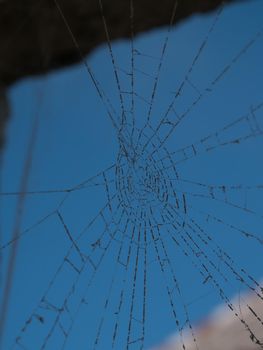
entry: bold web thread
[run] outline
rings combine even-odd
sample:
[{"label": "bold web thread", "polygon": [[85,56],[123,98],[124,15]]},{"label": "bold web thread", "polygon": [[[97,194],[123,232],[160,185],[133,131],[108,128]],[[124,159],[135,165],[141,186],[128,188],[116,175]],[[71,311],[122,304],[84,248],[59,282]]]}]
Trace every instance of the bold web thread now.
[{"label": "bold web thread", "polygon": [[[151,284],[153,265],[156,271],[154,277],[163,288],[164,305],[169,311],[173,328],[178,331],[181,349],[187,349],[186,335],[190,336],[192,344],[199,350],[198,341],[191,316],[190,305],[196,301],[187,302],[174,258],[175,252],[185,259],[181,266],[190,264],[200,277],[200,283],[209,286],[227,306],[234,316],[240,322],[251,341],[263,348],[263,321],[256,310],[247,304],[247,309],[261,329],[260,334],[244,319],[241,312],[231,300],[228,286],[237,281],[252,292],[258,300],[263,301],[263,288],[245,266],[241,266],[219,243],[212,227],[218,230],[255,243],[261,247],[263,243],[263,237],[252,230],[240,227],[221,216],[220,211],[196,205],[196,200],[206,200],[257,220],[263,220],[263,215],[250,205],[249,197],[253,192],[261,193],[263,184],[256,185],[209,183],[190,180],[180,176],[180,166],[199,157],[255,140],[262,136],[262,113],[263,101],[247,109],[242,116],[233,116],[232,121],[184,147],[169,151],[168,141],[180,125],[198,106],[204,98],[208,98],[216,91],[217,85],[227,77],[235,66],[248,55],[252,47],[261,40],[261,32],[257,33],[244,44],[212,79],[204,89],[199,88],[191,77],[203,56],[223,13],[223,5],[216,13],[184,77],[157,124],[153,124],[153,113],[160,79],[179,2],[173,1],[170,22],[163,42],[159,59],[137,49],[134,37],[136,6],[134,0],[129,1],[130,44],[130,68],[119,67],[115,56],[102,0],[98,0],[98,7],[100,11],[119,101],[119,111],[115,108],[82,53],[59,2],[54,0],[55,6],[60,15],[66,30],[81,57],[86,70],[113,125],[119,144],[119,152],[115,163],[94,176],[71,188],[16,192],[2,192],[0,196],[50,196],[57,193],[65,194],[60,204],[0,247],[3,252],[24,237],[34,233],[35,229],[52,218],[56,219],[70,244],[69,248],[35,308],[29,315],[14,341],[12,349],[66,349],[81,313],[90,319],[89,306],[97,301],[94,293],[101,267],[107,257],[111,257],[113,268],[110,272],[108,284],[103,292],[102,305],[98,306],[98,314],[94,319],[94,329],[87,333],[87,339],[83,339],[83,348],[98,349],[144,349],[151,334],[147,326],[155,312],[151,303]],[[95,187],[103,188],[105,193],[105,204],[77,235],[69,228],[67,215],[63,214],[63,208],[76,192],[86,191]],[[141,95],[136,86],[138,73],[153,82],[149,98]],[[177,112],[177,102],[187,88],[192,90],[194,97],[183,112]],[[140,58],[156,62],[156,71],[153,75],[138,67]],[[135,103],[144,103],[146,107],[144,123],[139,126]],[[58,287],[65,276],[67,281],[67,289]],[[123,78],[129,83],[130,90],[122,89]]]}]

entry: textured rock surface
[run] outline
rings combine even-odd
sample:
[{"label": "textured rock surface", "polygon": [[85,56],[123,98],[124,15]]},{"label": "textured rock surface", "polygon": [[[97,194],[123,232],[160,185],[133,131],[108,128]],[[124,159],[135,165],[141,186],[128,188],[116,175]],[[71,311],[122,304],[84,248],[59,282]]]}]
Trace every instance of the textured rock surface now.
[{"label": "textured rock surface", "polygon": [[[54,0],[0,0],[0,80],[4,86],[12,83],[18,79],[26,76],[43,73],[52,69],[62,67],[80,60],[80,56],[75,47],[65,27]],[[84,55],[105,41],[106,38],[98,0],[57,0]],[[134,31],[137,33],[161,26],[169,23],[175,0],[134,0]],[[130,0],[103,0],[104,11],[111,39],[130,37]],[[215,9],[223,0],[179,0],[174,24],[195,12],[205,12]]]},{"label": "textured rock surface", "polygon": [[[4,130],[5,126],[9,113],[9,109],[8,102],[6,97],[5,90],[0,88],[0,151],[4,142]],[[1,158],[1,154],[0,152],[0,156]]]},{"label": "textured rock surface", "polygon": [[[82,54],[86,55],[106,40],[105,31],[103,25],[99,0],[0,0],[0,89],[10,85],[21,78],[43,73],[78,62],[81,58],[67,30],[56,5],[56,1],[60,6],[81,50]],[[134,30],[135,34],[170,23],[172,10],[176,0],[133,0],[134,8]],[[130,0],[103,0],[103,10],[109,30],[109,35],[112,40],[119,38],[129,38],[131,32],[130,23]],[[220,0],[178,0],[178,4],[174,24],[194,13],[205,13],[218,7],[224,1]],[[1,93],[0,112],[0,140],[2,140],[3,128],[7,115],[6,103],[4,99],[4,93]],[[232,2],[236,0],[228,0]]]}]

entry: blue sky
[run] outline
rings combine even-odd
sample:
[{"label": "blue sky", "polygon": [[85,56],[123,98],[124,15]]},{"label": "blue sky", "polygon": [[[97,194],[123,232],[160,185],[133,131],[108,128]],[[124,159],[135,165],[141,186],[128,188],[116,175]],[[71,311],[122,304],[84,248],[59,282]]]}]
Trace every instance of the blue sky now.
[{"label": "blue sky", "polygon": [[[8,125],[2,172],[2,192],[18,191],[32,123],[37,114],[40,121],[28,187],[28,191],[71,188],[116,163],[119,148],[115,131],[83,65],[79,65],[41,77],[23,80],[10,89],[9,94],[13,114]],[[225,75],[176,128],[166,144],[170,153],[192,144],[199,145],[199,140],[245,115],[263,101],[262,90],[262,38],[255,35],[262,30],[263,2],[248,2],[244,4],[225,8],[208,40],[207,44],[174,108],[180,116],[196,98],[240,52],[244,52],[230,68]],[[26,320],[38,304],[51,278],[64,257],[71,243],[56,214],[51,216],[20,238],[3,348],[9,349]],[[254,239],[248,239],[231,225],[262,238],[262,225],[261,190],[239,191],[230,192],[227,200],[241,207],[247,205],[256,215],[216,200],[186,195],[189,216],[201,225],[231,256],[239,267],[243,267],[257,279],[262,278],[262,246]],[[174,187],[178,193],[200,190],[198,185],[189,185],[183,180],[209,185],[243,185],[254,186],[262,184],[262,136],[248,138],[244,143],[221,146],[177,165],[180,181],[175,180]],[[110,300],[97,349],[108,349],[123,280],[125,273],[115,264],[119,243],[114,241],[103,261],[87,293],[88,305],[82,304],[65,349],[92,349],[107,296]],[[215,18],[215,13],[205,17],[196,16],[171,31],[154,102],[151,123],[156,127],[190,65]],[[181,249],[169,240],[169,228],[161,231],[170,258],[181,286],[182,294],[194,324],[205,317],[221,300],[211,282],[205,283]],[[160,342],[176,329],[165,287],[172,284],[164,280],[153,247],[148,256],[147,305],[144,348],[148,348]],[[144,125],[149,106],[137,96],[150,100],[153,83],[151,76],[155,76],[163,43],[167,35],[167,28],[140,35],[133,44],[140,54],[135,56],[135,119],[139,128]],[[114,195],[114,182],[110,182],[109,194],[105,189],[104,177],[100,175],[93,185],[71,193],[59,209],[75,240],[82,229],[104,206],[108,199],[107,194]],[[107,45],[99,48],[88,57],[88,63],[119,115],[121,108]],[[27,195],[25,204],[21,232],[57,209],[66,193]],[[134,244],[126,279],[123,309],[119,317],[120,327],[115,349],[124,349],[127,337],[136,249]],[[131,62],[130,41],[119,41],[112,44],[121,84],[124,91],[130,88],[130,77],[121,71],[129,71]],[[1,196],[2,242],[8,242],[12,234],[17,196]],[[47,331],[52,314],[42,308],[45,323],[37,322],[22,335],[27,349],[40,349],[39,340]],[[69,268],[63,272],[50,298],[59,303],[65,291],[69,290],[70,281],[76,277]],[[143,267],[143,252],[140,252],[138,281],[135,295],[134,318],[142,313]],[[93,226],[80,244],[91,249],[104,227],[100,221]],[[241,137],[249,131],[249,125],[241,123],[222,134],[225,138]],[[229,298],[245,287],[230,274],[228,283],[223,284]],[[93,273],[89,267],[82,277],[76,294],[80,299],[85,285]],[[56,331],[46,349],[60,349],[62,335]],[[0,282],[4,282],[6,264],[9,248],[2,249],[3,268]],[[140,322],[133,320],[131,335],[140,337]],[[230,273],[219,260],[213,260],[223,274]],[[262,109],[255,112],[258,123],[263,128]],[[107,182],[115,179],[114,170],[105,173]],[[184,322],[182,307],[177,297],[179,319]],[[127,93],[123,102],[130,109],[131,97]],[[245,51],[244,46],[256,37],[255,43]],[[125,222],[121,221],[118,238],[125,229]],[[221,224],[210,218],[214,215],[226,224]],[[122,254],[127,258],[128,240]],[[180,240],[181,233],[175,231],[174,235]],[[111,202],[116,208],[118,204],[115,199]],[[138,349],[136,342],[130,349]],[[100,249],[94,259],[99,259]],[[118,210],[115,220],[119,218]],[[66,328],[68,320],[64,320]]]}]

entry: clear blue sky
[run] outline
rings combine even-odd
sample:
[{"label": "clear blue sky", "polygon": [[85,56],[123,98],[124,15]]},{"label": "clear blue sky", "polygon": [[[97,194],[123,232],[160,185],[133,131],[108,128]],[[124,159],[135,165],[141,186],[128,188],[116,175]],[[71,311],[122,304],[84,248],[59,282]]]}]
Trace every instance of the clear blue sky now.
[{"label": "clear blue sky", "polygon": [[[18,191],[32,122],[38,112],[40,121],[28,187],[28,191],[71,188],[115,163],[119,150],[115,131],[83,65],[83,64],[38,78],[24,80],[12,87],[9,94],[13,114],[8,125],[2,173],[2,192]],[[243,116],[263,101],[262,78],[263,38],[258,36],[255,42],[212,88],[178,126],[165,145],[172,152],[192,144],[199,145],[199,140]],[[49,282],[70,246],[70,241],[56,215],[52,215],[20,238],[3,348],[9,349],[23,325],[39,302]],[[219,201],[186,194],[188,215],[206,230],[235,260],[236,266],[245,268],[258,280],[262,275],[262,246],[254,238],[246,238],[231,225],[262,238],[262,190],[233,190],[227,193],[227,201],[235,203],[235,207]],[[262,28],[263,3],[259,1],[249,1],[224,9],[182,93],[175,105],[176,112],[180,115],[217,76]],[[196,193],[201,189],[197,183],[209,185],[241,185],[255,186],[263,183],[262,149],[263,141],[261,136],[248,138],[245,142],[218,147],[177,165],[180,181],[175,181],[175,191]],[[119,265],[115,265],[119,242],[113,242],[87,294],[88,305],[83,303],[65,349],[92,350],[107,294],[110,300],[97,349],[110,349],[112,332],[124,274]],[[151,123],[156,126],[189,68],[193,59],[215,18],[214,14],[204,17],[195,17],[171,31],[154,102]],[[163,227],[162,234],[193,324],[204,318],[214,307],[222,302],[210,280],[206,283],[181,250],[168,239],[169,233]],[[145,332],[146,336],[144,346],[148,348],[160,342],[176,330],[165,288],[173,283],[164,281],[153,247],[148,254],[147,294]],[[160,54],[167,32],[167,28],[138,36],[134,44],[140,55],[135,55],[135,92],[147,100],[151,98],[153,79],[149,77],[156,75]],[[75,240],[79,233],[107,202],[105,186],[97,185],[71,193],[60,209],[67,226]],[[103,89],[119,114],[120,104],[108,49],[104,45],[88,57],[88,61]],[[56,193],[27,196],[21,231],[25,230],[56,209],[66,194]],[[126,282],[123,307],[119,319],[120,327],[115,349],[122,350],[126,347],[132,290],[133,268],[136,258],[136,245],[134,245]],[[38,350],[55,314],[41,308],[45,323],[35,320],[21,338],[27,349]],[[16,196],[1,196],[2,243],[9,242],[14,222]],[[133,340],[140,337],[143,287],[143,251],[140,250],[139,271],[131,333]],[[131,61],[130,42],[118,41],[113,46],[117,67],[129,72]],[[74,278],[74,273],[69,267],[58,276],[58,281],[50,297],[57,306]],[[244,288],[210,250],[208,254],[222,273],[228,275],[229,283],[222,282],[227,295],[231,297]],[[149,106],[136,95],[135,100],[135,119],[139,127],[144,124]],[[241,123],[222,134],[225,140],[243,137],[249,133],[249,124]],[[91,227],[80,246],[90,249],[101,233],[102,222]],[[60,349],[61,329],[53,334],[46,348],[52,350]],[[119,70],[120,81],[123,92],[130,89],[130,77]],[[79,298],[92,272],[91,266],[75,292]],[[254,112],[259,126],[263,127],[263,109]],[[177,295],[178,317],[183,325],[185,317]],[[6,264],[9,248],[2,250],[3,268]],[[131,102],[131,95],[125,94],[124,103],[128,110]],[[108,181],[115,179],[114,170],[106,174]],[[221,219],[225,224],[207,218],[207,214]],[[111,292],[109,288],[116,267],[117,271]],[[110,183],[109,193],[114,194],[114,183]],[[121,229],[117,234],[119,238],[125,226],[121,221]],[[128,239],[122,255],[127,256]],[[101,175],[95,182],[103,183],[104,179]],[[1,285],[6,276],[1,270]],[[236,208],[246,206],[251,212]],[[140,349],[137,342],[130,349]],[[63,320],[66,329],[70,320]],[[211,138],[211,146],[218,142]],[[173,233],[180,240],[180,233]],[[99,250],[94,260],[99,259]],[[191,184],[182,180],[196,182]]]}]

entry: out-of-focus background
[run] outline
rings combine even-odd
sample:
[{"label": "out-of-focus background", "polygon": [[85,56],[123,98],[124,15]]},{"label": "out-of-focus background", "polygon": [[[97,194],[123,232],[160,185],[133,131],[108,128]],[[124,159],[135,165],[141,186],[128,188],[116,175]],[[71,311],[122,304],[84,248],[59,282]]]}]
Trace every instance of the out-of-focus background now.
[{"label": "out-of-focus background", "polygon": [[[230,350],[252,350],[261,349],[260,345],[253,344],[247,334],[243,332],[242,326],[225,306],[222,305],[217,307],[209,316],[197,325],[197,336],[200,349],[207,350],[211,349],[216,350],[222,349],[222,348]],[[242,302],[238,294],[233,302],[237,304],[241,311],[245,321],[253,327],[258,335],[262,334],[261,328],[249,313],[246,308],[247,304],[251,305],[257,312],[260,317],[263,318],[263,312],[262,303],[258,301],[250,295],[242,295]],[[175,350],[180,349],[181,345],[176,334],[173,338],[172,335],[164,344],[154,348],[154,350]],[[189,334],[186,343],[187,349],[195,349],[191,343]]]}]

